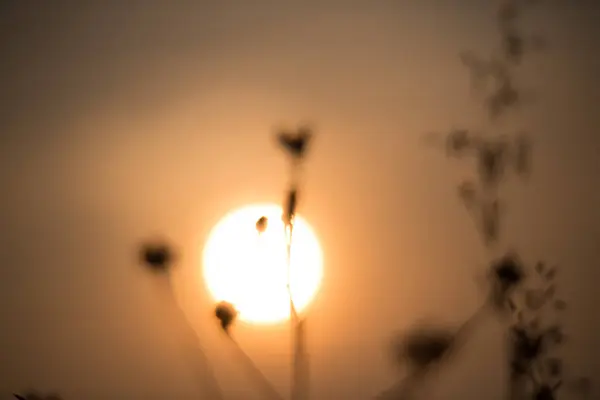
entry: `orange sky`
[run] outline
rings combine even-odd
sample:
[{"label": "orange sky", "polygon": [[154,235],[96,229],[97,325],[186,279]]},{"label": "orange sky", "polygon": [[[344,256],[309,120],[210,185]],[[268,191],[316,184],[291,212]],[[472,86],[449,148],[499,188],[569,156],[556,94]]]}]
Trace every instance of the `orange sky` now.
[{"label": "orange sky", "polygon": [[[469,96],[468,74],[456,57],[462,49],[488,50],[494,38],[491,9],[477,1],[423,0],[416,2],[336,2],[276,7],[263,0],[252,5],[151,2],[104,3],[59,1],[34,5],[7,1],[0,5],[0,177],[4,191],[0,204],[0,252],[4,260],[0,291],[0,394],[28,386],[61,391],[68,399],[192,398],[200,393],[177,351],[177,345],[150,277],[135,268],[135,245],[146,237],[164,233],[182,250],[182,273],[178,287],[231,399],[250,399],[249,387],[209,318],[207,296],[195,292],[202,244],[213,225],[230,209],[254,202],[280,202],[286,179],[285,161],[270,138],[275,125],[313,121],[319,130],[306,169],[306,189],[299,208],[320,236],[325,254],[325,279],[309,320],[314,399],[367,399],[394,381],[395,373],[384,351],[392,333],[425,318],[456,324],[476,309],[483,296],[473,277],[483,274],[484,253],[469,217],[455,196],[455,186],[468,170],[421,144],[421,134],[462,125],[478,127],[482,112]],[[600,314],[592,311],[600,298],[594,284],[600,276],[600,213],[598,116],[594,109],[600,100],[598,41],[599,6],[584,0],[570,6],[551,1],[530,18],[529,27],[548,37],[547,53],[533,57],[524,74],[533,101],[511,125],[530,129],[536,140],[534,175],[529,185],[509,184],[504,195],[510,203],[506,234],[529,262],[542,258],[560,264],[563,296],[571,306],[566,320],[574,338],[568,346],[568,361],[576,372],[599,377],[600,365],[589,350],[600,346]],[[492,320],[478,332],[458,365],[437,380],[429,399],[501,398],[501,332]],[[282,392],[287,389],[287,335],[284,328],[261,330],[241,326],[237,329],[240,341]]]}]

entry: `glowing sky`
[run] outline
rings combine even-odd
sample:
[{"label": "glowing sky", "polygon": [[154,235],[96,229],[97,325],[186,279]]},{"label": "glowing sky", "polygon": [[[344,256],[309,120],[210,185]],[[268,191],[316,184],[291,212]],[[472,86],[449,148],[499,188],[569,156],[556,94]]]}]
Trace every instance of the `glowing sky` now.
[{"label": "glowing sky", "polygon": [[[448,161],[440,151],[423,147],[419,137],[426,132],[479,123],[481,111],[469,96],[468,76],[456,57],[462,49],[488,50],[494,38],[492,9],[483,2],[458,0],[306,2],[275,6],[270,2],[149,2],[0,2],[0,19],[0,250],[3,262],[0,291],[0,393],[30,387],[60,391],[68,399],[198,398],[199,390],[183,361],[153,280],[136,269],[135,246],[145,237],[164,233],[182,250],[180,292],[231,399],[253,399],[212,323],[206,295],[194,292],[192,271],[209,230],[227,211],[248,203],[280,201],[286,180],[284,159],[269,137],[275,124],[315,121],[319,134],[306,168],[307,184],[300,208],[323,242],[326,274],[309,323],[314,399],[367,399],[393,382],[396,373],[384,351],[392,333],[424,317],[456,324],[478,307],[482,293],[474,278],[482,273],[485,257],[471,222],[455,196],[455,186],[468,170]],[[575,373],[590,374],[600,383],[600,364],[589,349],[600,347],[600,313],[593,311],[600,298],[595,285],[600,277],[600,188],[598,184],[600,144],[597,106],[600,102],[599,7],[593,1],[550,2],[529,19],[528,27],[548,37],[548,48],[527,67],[523,81],[531,87],[531,103],[516,123],[532,132],[537,143],[533,177],[529,185],[511,184],[504,193],[510,205],[506,233],[529,260],[541,258],[560,264],[563,295],[569,302],[568,328],[573,332],[567,355]],[[492,321],[477,334],[457,367],[439,378],[429,399],[501,398],[501,332]],[[261,331],[242,326],[237,331],[243,346],[281,391],[287,389],[287,335],[284,328]]]}]

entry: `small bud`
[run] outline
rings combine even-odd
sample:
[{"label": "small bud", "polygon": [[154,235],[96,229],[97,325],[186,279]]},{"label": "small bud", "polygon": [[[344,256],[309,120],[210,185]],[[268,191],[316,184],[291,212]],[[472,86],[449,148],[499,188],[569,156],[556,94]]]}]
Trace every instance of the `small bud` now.
[{"label": "small bud", "polygon": [[140,250],[140,257],[145,266],[151,270],[157,272],[166,272],[172,266],[173,258],[173,252],[167,244],[163,243],[145,243]]},{"label": "small bud", "polygon": [[220,322],[222,329],[227,333],[229,333],[229,329],[235,320],[238,314],[232,304],[223,301],[223,302],[218,303],[215,309],[215,315]]},{"label": "small bud", "polygon": [[268,218],[265,216],[263,216],[259,218],[256,223],[256,229],[258,232],[260,234],[265,232],[268,226]]}]

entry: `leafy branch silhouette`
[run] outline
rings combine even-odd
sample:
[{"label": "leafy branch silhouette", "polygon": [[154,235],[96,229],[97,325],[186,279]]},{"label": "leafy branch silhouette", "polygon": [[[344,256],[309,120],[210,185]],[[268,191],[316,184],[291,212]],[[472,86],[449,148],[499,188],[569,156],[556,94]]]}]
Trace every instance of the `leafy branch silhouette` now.
[{"label": "leafy branch silhouette", "polygon": [[[489,283],[490,289],[489,304],[504,323],[509,316],[507,325],[508,378],[507,398],[511,400],[525,399],[546,400],[556,399],[565,379],[563,362],[558,353],[565,337],[560,320],[555,314],[565,310],[567,304],[556,296],[556,267],[548,269],[541,261],[533,269],[538,278],[538,287],[525,287],[532,279],[531,268],[527,268],[515,251],[502,251],[501,221],[507,209],[500,195],[510,171],[518,178],[526,178],[531,171],[532,143],[527,134],[521,131],[511,134],[497,134],[476,132],[466,129],[454,129],[444,135],[447,155],[458,160],[476,159],[476,178],[463,180],[458,186],[458,195],[473,219],[490,257]],[[538,2],[529,0],[509,0],[501,3],[497,13],[497,25],[500,36],[500,48],[487,59],[470,52],[461,52],[460,59],[470,72],[473,91],[480,99],[492,128],[496,127],[503,118],[521,108],[523,95],[515,78],[517,68],[522,65],[528,54],[543,48],[543,40],[535,35],[526,36],[519,24],[523,12]],[[580,394],[589,393],[589,385],[585,379],[574,379],[580,383],[576,386]]]}]

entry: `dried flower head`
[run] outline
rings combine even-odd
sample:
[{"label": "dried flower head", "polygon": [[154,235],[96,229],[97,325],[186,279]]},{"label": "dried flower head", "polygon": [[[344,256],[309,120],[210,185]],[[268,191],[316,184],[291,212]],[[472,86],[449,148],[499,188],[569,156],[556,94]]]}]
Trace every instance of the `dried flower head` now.
[{"label": "dried flower head", "polygon": [[236,310],[233,305],[227,302],[223,301],[216,305],[215,311],[215,315],[220,322],[222,329],[227,333],[229,333],[229,329],[235,320],[238,314]]},{"label": "dried flower head", "polygon": [[[509,253],[492,264],[491,272],[492,286],[492,300],[496,308],[503,310],[507,305],[511,306],[510,296],[513,292],[522,282],[524,278],[523,266],[516,254]],[[514,309],[514,305],[510,307]]]},{"label": "dried flower head", "polygon": [[524,277],[523,268],[521,262],[515,254],[507,254],[493,265],[494,275],[503,288],[509,288],[520,284]]},{"label": "dried flower head", "polygon": [[290,155],[296,159],[302,159],[305,155],[308,145],[312,136],[311,130],[307,127],[301,127],[295,132],[283,132],[279,133],[277,137],[280,144]]},{"label": "dried flower head", "polygon": [[256,223],[256,230],[260,233],[264,233],[266,230],[268,226],[268,218],[265,216],[263,216],[259,218]]},{"label": "dried flower head", "polygon": [[174,257],[172,249],[166,243],[156,242],[154,243],[147,243],[142,245],[140,252],[140,257],[145,266],[155,272],[167,272],[172,265]]},{"label": "dried flower head", "polygon": [[512,327],[513,351],[513,360],[519,364],[527,364],[536,359],[542,354],[544,347],[543,335],[538,334],[534,334],[521,327]]},{"label": "dried flower head", "polygon": [[440,361],[448,352],[454,341],[454,335],[447,331],[439,329],[423,328],[417,328],[399,339],[395,345],[395,352],[396,360],[401,363],[405,361],[409,365],[417,369],[424,369],[435,363]]}]

